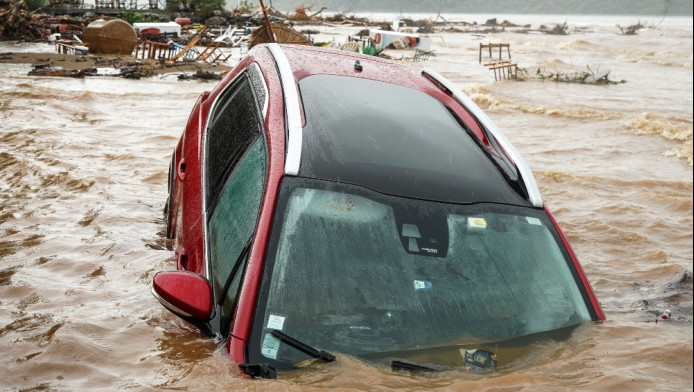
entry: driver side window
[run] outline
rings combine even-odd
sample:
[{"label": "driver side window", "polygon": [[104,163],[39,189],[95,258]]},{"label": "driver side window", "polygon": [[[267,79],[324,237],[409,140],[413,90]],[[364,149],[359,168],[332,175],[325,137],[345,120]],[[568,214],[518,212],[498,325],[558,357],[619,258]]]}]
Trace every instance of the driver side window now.
[{"label": "driver side window", "polygon": [[[222,194],[209,223],[210,255],[213,277],[212,281],[215,294],[215,302],[223,305],[223,312],[226,316],[230,316],[234,299],[239,287],[247,254],[242,254],[246,245],[249,241],[255,230],[264,189],[266,174],[266,151],[263,138],[259,137],[234,171]],[[229,288],[225,287],[229,278]],[[233,271],[235,276],[230,276]]]},{"label": "driver side window", "polygon": [[248,73],[242,73],[219,98],[213,111],[206,137],[206,173],[205,196],[208,222],[209,256],[211,280],[215,297],[215,305],[222,305],[222,328],[233,312],[233,303],[242,279],[248,250],[255,230],[265,185],[267,160],[261,105]]}]

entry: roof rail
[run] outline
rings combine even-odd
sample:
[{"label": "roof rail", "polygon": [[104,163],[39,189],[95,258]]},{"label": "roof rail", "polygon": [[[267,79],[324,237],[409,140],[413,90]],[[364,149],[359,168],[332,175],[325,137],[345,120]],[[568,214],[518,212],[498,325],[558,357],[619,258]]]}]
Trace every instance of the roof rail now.
[{"label": "roof rail", "polygon": [[290,175],[297,175],[299,170],[300,164],[302,144],[302,127],[298,93],[294,76],[287,58],[284,52],[278,44],[270,42],[267,46],[276,64],[282,87],[285,105],[286,123],[286,142],[285,174]]}]

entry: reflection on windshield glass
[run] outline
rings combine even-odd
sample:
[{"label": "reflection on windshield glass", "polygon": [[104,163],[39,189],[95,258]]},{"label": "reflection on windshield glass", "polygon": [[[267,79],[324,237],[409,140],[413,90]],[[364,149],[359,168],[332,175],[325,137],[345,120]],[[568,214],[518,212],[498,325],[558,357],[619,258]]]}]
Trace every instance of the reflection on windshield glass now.
[{"label": "reflection on windshield glass", "polygon": [[294,364],[306,358],[305,354],[281,345],[269,332],[273,329],[280,330],[314,347],[364,357],[377,354],[422,348],[453,347],[458,356],[463,355],[455,346],[493,342],[574,325],[591,319],[565,256],[542,210],[490,204],[453,205],[385,196],[350,185],[323,185],[318,181],[298,181],[326,188],[297,187],[284,189],[280,205],[284,212],[277,220],[268,257],[267,276],[261,296],[262,336],[259,343],[262,356]]}]

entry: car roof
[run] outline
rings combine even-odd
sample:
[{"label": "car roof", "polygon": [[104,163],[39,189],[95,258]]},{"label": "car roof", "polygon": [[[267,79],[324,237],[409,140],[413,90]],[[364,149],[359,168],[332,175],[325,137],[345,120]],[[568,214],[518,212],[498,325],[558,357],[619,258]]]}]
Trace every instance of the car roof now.
[{"label": "car roof", "polygon": [[[269,46],[278,64],[279,72],[283,72],[281,64],[285,61],[284,79],[290,74],[295,81],[283,84],[288,120],[288,167],[286,174],[358,184],[388,194],[431,200],[460,203],[489,202],[528,205],[528,201],[513,177],[514,170],[509,164],[505,172],[500,166],[505,163],[486,148],[480,125],[460,104],[418,69],[385,59],[344,51],[293,45]],[[292,135],[300,135],[300,140],[292,140]],[[294,96],[298,104],[291,108]],[[300,151],[292,155],[292,148]]]}]

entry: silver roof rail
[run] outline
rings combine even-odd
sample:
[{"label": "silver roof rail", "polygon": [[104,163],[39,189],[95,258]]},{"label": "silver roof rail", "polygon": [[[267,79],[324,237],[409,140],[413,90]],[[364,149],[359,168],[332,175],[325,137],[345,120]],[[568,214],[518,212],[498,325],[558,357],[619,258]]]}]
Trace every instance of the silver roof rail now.
[{"label": "silver roof rail", "polygon": [[290,175],[297,175],[299,170],[300,164],[302,144],[302,127],[298,93],[294,76],[287,58],[280,46],[275,43],[269,43],[268,48],[276,64],[281,82],[284,97],[286,120],[286,141],[285,174]]},{"label": "silver roof rail", "polygon": [[515,165],[523,181],[528,194],[529,201],[536,207],[543,207],[543,200],[532,172],[524,159],[502,132],[480,108],[464,93],[445,78],[436,72],[428,68],[424,68],[421,72],[451,92],[454,98],[470,111],[473,116],[489,131],[499,144],[509,156]]}]

